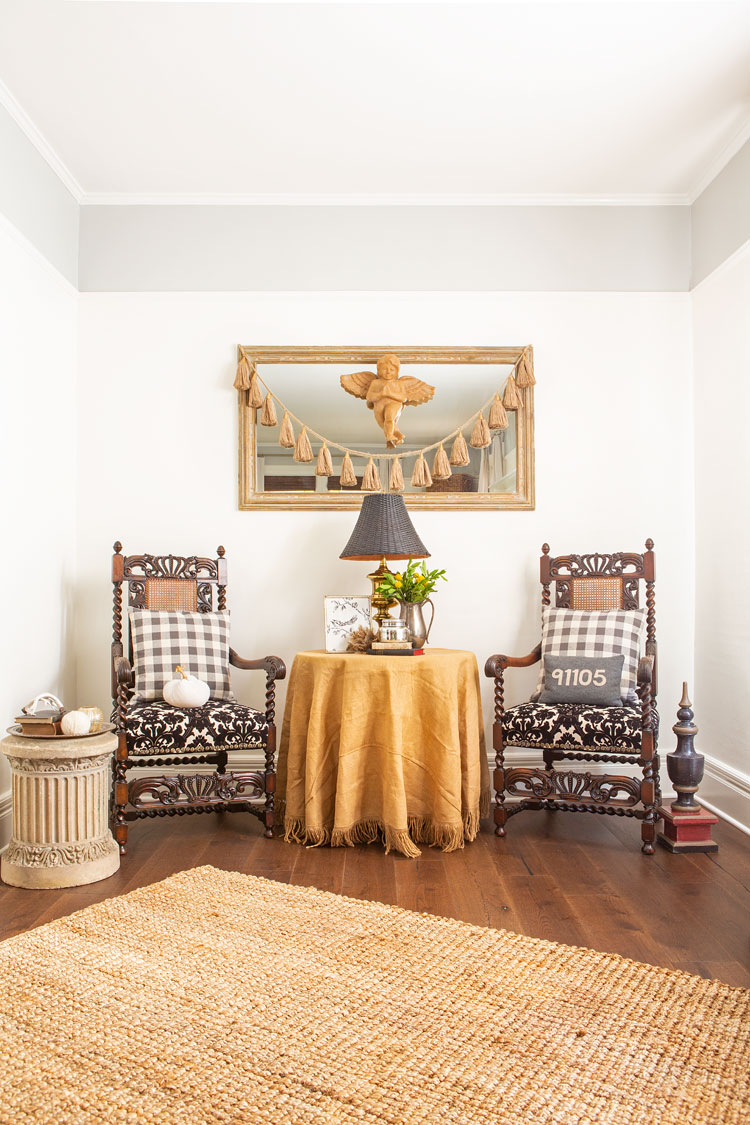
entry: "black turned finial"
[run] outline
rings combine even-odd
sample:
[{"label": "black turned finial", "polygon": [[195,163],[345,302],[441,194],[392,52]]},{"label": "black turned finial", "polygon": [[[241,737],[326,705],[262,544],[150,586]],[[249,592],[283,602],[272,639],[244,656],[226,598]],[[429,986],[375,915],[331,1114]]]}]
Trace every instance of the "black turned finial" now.
[{"label": "black turned finial", "polygon": [[683,691],[677,714],[678,721],[672,728],[677,738],[677,747],[675,751],[666,755],[668,774],[678,795],[677,801],[672,803],[672,810],[677,813],[682,812],[694,812],[700,808],[694,797],[703,777],[704,769],[704,756],[695,752],[694,739],[699,730],[694,722],[694,714],[688,694],[687,683],[683,681]]}]

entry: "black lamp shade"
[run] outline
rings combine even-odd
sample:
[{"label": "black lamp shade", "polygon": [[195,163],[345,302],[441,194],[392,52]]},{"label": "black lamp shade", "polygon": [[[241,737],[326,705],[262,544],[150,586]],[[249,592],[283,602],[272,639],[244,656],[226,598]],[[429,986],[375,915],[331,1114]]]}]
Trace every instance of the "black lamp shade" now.
[{"label": "black lamp shade", "polygon": [[430,555],[415,530],[408,514],[402,494],[373,493],[364,497],[358,519],[349,541],[339,558],[364,561],[386,559],[426,558]]}]

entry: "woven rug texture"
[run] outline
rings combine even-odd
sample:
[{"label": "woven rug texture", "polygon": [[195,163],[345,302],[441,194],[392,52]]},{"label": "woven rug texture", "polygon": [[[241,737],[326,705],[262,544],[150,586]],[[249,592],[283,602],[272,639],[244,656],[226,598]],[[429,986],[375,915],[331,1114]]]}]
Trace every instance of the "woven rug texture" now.
[{"label": "woven rug texture", "polygon": [[1,943],[0,1122],[4,1125],[121,1125],[239,1125],[247,1122],[418,1125],[633,1125],[637,1123],[731,1125],[750,1122],[750,991],[605,954],[203,866],[94,906]]}]

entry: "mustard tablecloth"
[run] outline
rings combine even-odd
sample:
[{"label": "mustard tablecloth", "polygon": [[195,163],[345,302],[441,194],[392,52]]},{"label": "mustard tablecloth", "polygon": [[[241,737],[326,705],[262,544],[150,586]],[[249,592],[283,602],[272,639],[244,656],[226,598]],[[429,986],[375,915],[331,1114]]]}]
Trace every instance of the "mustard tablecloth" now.
[{"label": "mustard tablecloth", "polygon": [[393,849],[413,858],[421,854],[416,843],[434,844],[450,852],[476,837],[480,816],[488,815],[490,793],[489,772],[485,750],[478,670],[473,652],[429,649],[424,656],[398,657],[306,652],[296,655],[290,677],[279,751],[277,811],[288,841],[337,846],[384,839],[386,851]]}]

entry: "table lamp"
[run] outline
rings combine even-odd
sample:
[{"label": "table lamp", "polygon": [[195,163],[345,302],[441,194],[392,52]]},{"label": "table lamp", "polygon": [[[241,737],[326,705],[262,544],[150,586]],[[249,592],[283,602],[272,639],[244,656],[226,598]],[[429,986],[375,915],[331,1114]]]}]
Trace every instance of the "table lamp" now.
[{"label": "table lamp", "polygon": [[339,558],[360,561],[380,561],[380,567],[368,576],[373,584],[372,604],[377,627],[389,616],[389,609],[396,602],[377,592],[377,588],[385,575],[390,573],[387,560],[425,559],[430,556],[416,532],[408,514],[403,496],[396,493],[374,493],[364,497],[358,519],[349,541]]}]

